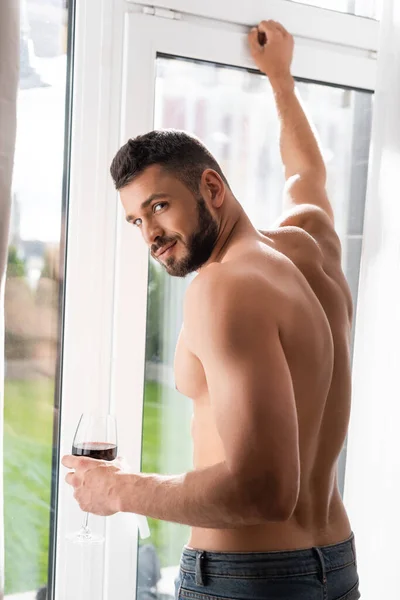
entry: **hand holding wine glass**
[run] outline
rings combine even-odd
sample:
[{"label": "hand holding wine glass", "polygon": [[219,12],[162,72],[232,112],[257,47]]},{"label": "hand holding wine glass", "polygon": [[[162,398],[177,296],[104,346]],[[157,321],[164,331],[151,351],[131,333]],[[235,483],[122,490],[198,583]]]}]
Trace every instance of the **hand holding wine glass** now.
[{"label": "hand holding wine glass", "polygon": [[[98,515],[108,516],[120,511],[120,497],[115,491],[120,474],[127,471],[127,466],[123,460],[115,461],[117,454],[117,438],[115,418],[110,415],[102,416],[83,414],[80,419],[74,439],[72,449],[72,456],[64,456],[61,462],[64,466],[75,471],[67,474],[66,482],[74,487],[74,495],[83,510],[87,512],[81,531],[67,538],[75,542],[90,542],[95,543],[102,542],[104,538],[93,535],[88,526],[88,511]],[[150,534],[147,518],[143,515],[130,513],[127,523],[134,522],[142,539],[148,538]]]},{"label": "hand holding wine glass", "polygon": [[[100,416],[84,413],[81,417],[74,438],[72,448],[72,455],[106,461],[112,461],[116,459],[117,455],[117,430],[115,417],[111,415]],[[69,537],[78,542],[99,543],[104,539],[92,533],[88,526],[89,513],[86,513],[84,519],[82,527],[78,532]]]}]

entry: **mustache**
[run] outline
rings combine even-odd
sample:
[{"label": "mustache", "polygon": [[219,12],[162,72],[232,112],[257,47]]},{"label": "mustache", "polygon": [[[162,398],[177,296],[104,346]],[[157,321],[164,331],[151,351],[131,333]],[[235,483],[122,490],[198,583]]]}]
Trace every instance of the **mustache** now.
[{"label": "mustache", "polygon": [[178,241],[175,239],[164,239],[160,242],[159,242],[157,246],[152,246],[151,248],[151,252],[154,254],[161,249],[165,247],[170,244],[175,243],[173,242]]}]

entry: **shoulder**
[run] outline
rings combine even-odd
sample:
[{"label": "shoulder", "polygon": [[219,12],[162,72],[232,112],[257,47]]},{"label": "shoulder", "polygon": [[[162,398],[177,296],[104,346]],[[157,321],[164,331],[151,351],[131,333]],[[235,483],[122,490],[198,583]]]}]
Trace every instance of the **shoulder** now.
[{"label": "shoulder", "polygon": [[230,326],[246,318],[247,322],[260,320],[264,322],[268,319],[273,321],[278,313],[278,292],[272,281],[258,274],[255,270],[236,265],[232,263],[210,265],[193,280],[186,293],[184,305],[184,315],[185,327],[197,328],[208,325],[218,323],[217,327]]},{"label": "shoulder", "polygon": [[234,357],[236,361],[250,352],[264,352],[268,344],[273,344],[278,340],[282,316],[274,287],[264,278],[258,277],[255,272],[228,267],[224,264],[210,268],[198,275],[187,290],[184,305],[184,325],[185,339],[188,349],[203,362],[218,361],[223,357]]},{"label": "shoulder", "polygon": [[314,239],[320,248],[325,259],[337,263],[341,263],[341,244],[340,239],[335,229],[333,219],[321,208],[312,204],[302,204],[284,213],[275,224],[276,228],[292,226],[302,229]]},{"label": "shoulder", "polygon": [[277,227],[282,226],[290,226],[290,225],[308,229],[322,229],[335,232],[334,222],[325,210],[313,204],[309,204],[305,203],[292,208],[283,213],[275,224]]},{"label": "shoulder", "polygon": [[189,303],[202,301],[225,302],[231,303],[235,300],[243,300],[252,296],[254,292],[260,292],[273,294],[274,287],[271,281],[254,270],[242,263],[232,262],[220,264],[219,262],[208,266],[204,271],[199,273],[189,286],[186,294],[186,298]]},{"label": "shoulder", "polygon": [[353,310],[353,304],[351,292],[342,267],[342,249],[340,239],[335,229],[333,219],[321,208],[311,204],[305,204],[295,208],[283,215],[278,224],[279,227],[292,226],[300,228],[313,238],[319,249],[321,254],[321,264],[324,272],[336,282],[344,295],[345,300],[350,320],[352,322]]}]

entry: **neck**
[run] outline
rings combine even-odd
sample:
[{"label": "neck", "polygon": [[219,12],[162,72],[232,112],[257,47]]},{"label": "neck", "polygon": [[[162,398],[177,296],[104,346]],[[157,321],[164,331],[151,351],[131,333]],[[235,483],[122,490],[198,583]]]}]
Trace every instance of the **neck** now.
[{"label": "neck", "polygon": [[259,233],[254,227],[243,209],[239,206],[237,210],[227,218],[222,219],[218,239],[213,251],[209,259],[199,270],[199,272],[212,263],[222,263],[229,259],[232,252],[244,239],[247,242],[252,239],[258,239]]}]

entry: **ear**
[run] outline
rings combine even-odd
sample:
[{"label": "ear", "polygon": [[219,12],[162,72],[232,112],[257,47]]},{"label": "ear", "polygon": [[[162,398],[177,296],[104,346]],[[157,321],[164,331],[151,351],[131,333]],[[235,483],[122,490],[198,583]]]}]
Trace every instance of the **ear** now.
[{"label": "ear", "polygon": [[211,203],[214,208],[220,208],[224,201],[226,192],[225,183],[217,172],[211,169],[207,169],[202,173],[201,185],[201,189],[204,190],[207,198]]}]

